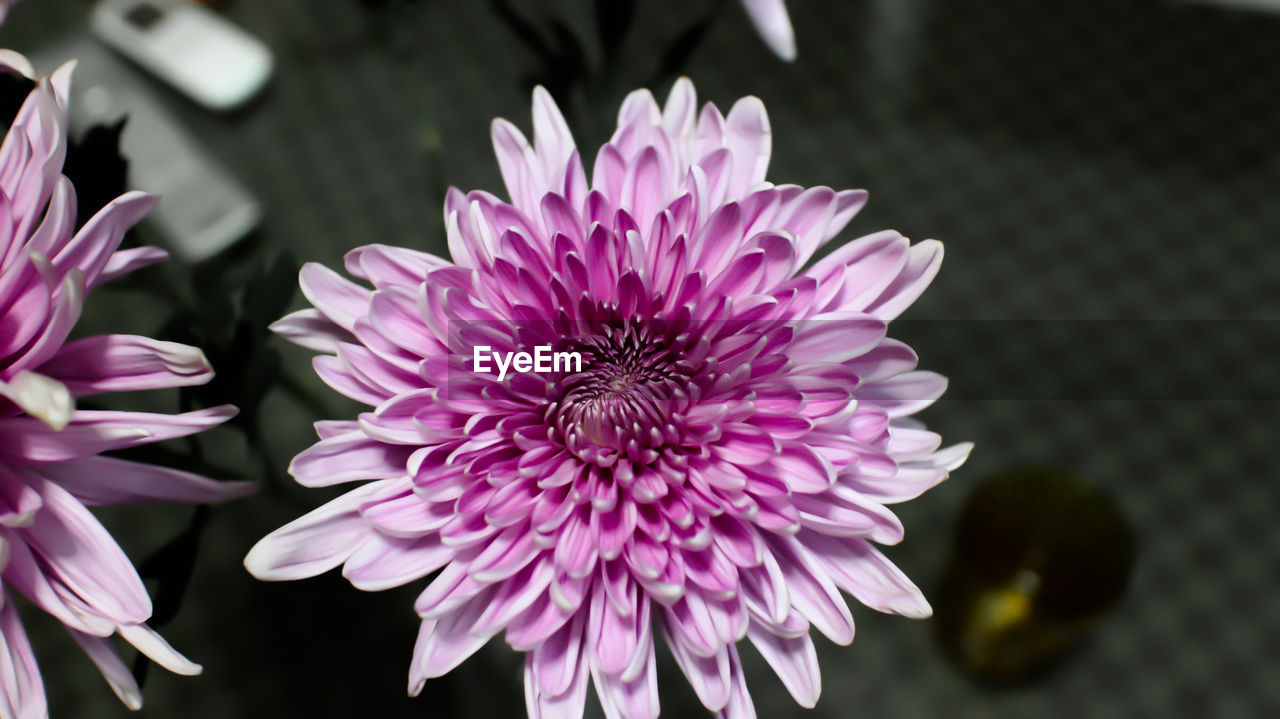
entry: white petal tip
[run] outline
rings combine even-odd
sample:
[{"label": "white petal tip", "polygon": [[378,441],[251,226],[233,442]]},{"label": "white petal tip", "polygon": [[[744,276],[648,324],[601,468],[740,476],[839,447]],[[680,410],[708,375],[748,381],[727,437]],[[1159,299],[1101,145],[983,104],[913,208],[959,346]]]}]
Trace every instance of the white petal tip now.
[{"label": "white petal tip", "polygon": [[178,652],[156,632],[145,624],[120,624],[116,630],[121,637],[149,659],[172,673],[184,676],[196,676],[202,673],[203,667],[187,658]]},{"label": "white petal tip", "polygon": [[16,373],[8,383],[0,380],[0,396],[6,397],[29,415],[38,419],[55,430],[62,430],[70,422],[74,408],[74,401],[68,389],[63,383],[49,377],[25,370]]},{"label": "white petal tip", "polygon": [[[35,69],[26,57],[14,51],[5,49],[0,49],[0,70],[7,70],[16,72],[30,79],[35,79],[37,74]],[[4,10],[0,8],[0,18],[3,17]]]},{"label": "white petal tip", "polygon": [[198,418],[203,421],[212,420],[207,426],[210,427],[216,426],[230,420],[239,414],[239,409],[234,405],[219,405],[205,409],[193,411],[179,416],[186,416],[194,419]]},{"label": "white petal tip", "polygon": [[112,688],[115,694],[128,710],[133,711],[139,711],[143,705],[143,700],[140,691],[135,688],[127,688],[116,686],[113,683]]},{"label": "white petal tip", "polygon": [[916,252],[922,252],[927,250],[940,256],[944,253],[944,244],[940,241],[936,239],[925,239],[916,244]]},{"label": "white petal tip", "polygon": [[257,579],[263,581],[278,581],[292,578],[281,576],[272,558],[269,548],[263,546],[263,542],[259,541],[249,552],[243,560],[243,565],[248,572]]},{"label": "white petal tip", "polygon": [[888,602],[886,606],[876,608],[880,611],[912,619],[929,619],[933,614],[932,608],[928,601],[921,595],[915,596],[902,596],[893,601]]}]

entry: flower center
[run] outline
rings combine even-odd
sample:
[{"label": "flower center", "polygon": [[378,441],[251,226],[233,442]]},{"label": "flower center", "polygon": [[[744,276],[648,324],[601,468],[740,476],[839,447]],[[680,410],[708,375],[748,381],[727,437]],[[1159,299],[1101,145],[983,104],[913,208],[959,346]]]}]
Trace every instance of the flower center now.
[{"label": "flower center", "polygon": [[670,346],[666,339],[631,326],[620,328],[609,328],[581,340],[576,350],[583,355],[583,371],[565,377],[559,384],[559,399],[552,403],[549,414],[566,447],[585,460],[609,466],[620,456],[647,463],[655,458],[658,449],[675,438],[669,421],[673,405],[688,397],[683,389],[687,384],[689,373],[681,353]]}]

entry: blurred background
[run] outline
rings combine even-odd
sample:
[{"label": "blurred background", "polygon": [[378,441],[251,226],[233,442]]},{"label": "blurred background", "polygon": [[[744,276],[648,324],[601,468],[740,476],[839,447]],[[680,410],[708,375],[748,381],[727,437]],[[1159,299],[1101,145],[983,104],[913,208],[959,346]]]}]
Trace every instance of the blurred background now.
[{"label": "blurred background", "polygon": [[[446,254],[441,213],[444,188],[502,190],[488,138],[490,118],[501,115],[528,129],[531,85],[545,83],[561,103],[588,158],[608,135],[625,92],[646,85],[662,100],[678,73],[723,109],[747,93],[764,99],[774,130],[771,181],[870,190],[871,202],[836,242],[885,228],[945,241],[948,257],[936,282],[892,332],[918,349],[922,365],[951,377],[950,394],[922,417],[949,441],[975,441],[973,458],[946,483],[898,509],[908,538],[887,551],[949,620],[907,621],[854,606],[859,638],[848,648],[817,641],[825,688],[816,710],[800,710],[753,652],[746,666],[761,717],[1280,717],[1280,484],[1274,459],[1280,380],[1273,353],[1280,350],[1280,17],[1252,3],[1121,0],[1033,3],[1022,0],[791,0],[799,58],[788,65],[769,53],[738,2],[343,0],[240,0],[215,10],[265,44],[275,58],[274,75],[262,94],[233,112],[211,112],[126,63],[132,89],[156,105],[253,209],[258,230],[207,260],[199,248],[94,295],[78,332],[134,332],[200,344],[220,373],[212,386],[182,395],[109,399],[165,409],[233,401],[245,409],[235,425],[147,457],[262,482],[260,497],[208,511],[184,507],[106,512],[103,518],[150,581],[162,633],[206,669],[198,680],[148,672],[144,717],[523,716],[520,657],[497,642],[411,700],[405,697],[418,587],[369,595],[352,589],[336,572],[310,581],[266,585],[249,578],[240,561],[256,539],[334,494],[295,487],[284,472],[289,458],[313,442],[312,419],[350,417],[355,410],[311,375],[308,353],[268,337],[265,324],[301,303],[294,290],[301,261],[338,265],[345,250],[376,241]],[[1013,681],[984,681],[980,658],[955,653],[983,581],[1024,591],[1026,557],[1004,557],[1006,574],[976,575],[966,560],[962,508],[986,487],[967,515],[998,529],[1014,514],[1050,533],[1008,528],[1054,568],[1040,580],[1066,575],[1058,615],[1017,604],[1011,621],[1070,638],[1028,659]],[[54,620],[25,610],[55,717],[123,717],[128,713]],[[85,0],[25,0],[0,29],[0,44],[40,58],[88,43]],[[668,655],[658,652],[664,716],[705,715]],[[166,243],[167,229],[153,220],[132,241]],[[1063,482],[1088,502],[1063,501]]]}]

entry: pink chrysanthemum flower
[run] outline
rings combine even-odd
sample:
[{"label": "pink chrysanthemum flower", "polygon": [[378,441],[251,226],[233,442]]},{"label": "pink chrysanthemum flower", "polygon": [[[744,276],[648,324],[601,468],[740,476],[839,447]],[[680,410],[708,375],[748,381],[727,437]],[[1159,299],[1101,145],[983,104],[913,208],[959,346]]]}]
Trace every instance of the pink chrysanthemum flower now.
[{"label": "pink chrysanthemum flower", "polygon": [[[46,703],[40,676],[13,599],[12,589],[63,623],[129,708],[142,705],[138,687],[111,643],[115,633],[162,666],[180,674],[198,674],[201,668],[178,653],[145,623],[152,613],[149,597],[131,562],[86,506],[155,501],[210,502],[241,496],[253,488],[245,483],[223,483],[177,471],[104,456],[102,452],[188,435],[221,423],[234,414],[232,406],[174,415],[75,409],[75,398],[101,393],[203,384],[213,372],[199,349],[137,336],[109,335],[66,341],[91,288],[166,256],[156,248],[118,250],[123,234],[147,212],[155,198],[133,191],[113,201],[75,232],[76,204],[72,183],[60,174],[66,150],[65,106],[72,67],[68,64],[29,93],[0,149],[0,717],[45,717]],[[26,58],[0,49],[0,71],[35,75]]]},{"label": "pink chrysanthemum flower", "polygon": [[[761,101],[745,97],[724,117],[709,103],[697,114],[692,83],[681,79],[662,110],[646,90],[626,98],[613,139],[599,151],[590,186],[562,116],[544,89],[534,91],[534,145],[506,120],[493,123],[493,141],[511,200],[451,190],[444,208],[453,263],[410,250],[372,244],[349,253],[346,268],[372,290],[313,263],[301,271],[302,290],[314,306],[281,319],[273,328],[296,343],[320,351],[314,369],[336,390],[375,408],[353,421],[318,422],[321,441],[295,458],[290,471],[306,487],[374,479],[267,536],[250,552],[245,564],[260,579],[284,580],[312,576],[338,566],[357,588],[380,591],[436,573],[414,605],[423,620],[410,670],[410,694],[449,671],[501,631],[510,646],[527,654],[525,684],[529,714],[535,717],[580,717],[589,677],[609,717],[658,715],[653,629],[659,631],[705,707],[731,717],[753,716],[736,644],[745,637],[755,645],[799,703],[812,707],[821,688],[810,626],[841,645],[852,641],[855,627],[840,589],[875,609],[921,618],[931,612],[920,591],[871,544],[899,542],[904,531],[884,505],[916,497],[965,460],[969,444],[939,450],[940,438],[906,418],[942,394],[944,378],[915,369],[914,352],[886,336],[886,325],[916,298],[938,270],[942,246],[884,232],[857,239],[803,270],[818,248],[841,230],[864,203],[867,193],[764,183],[772,137]],[[582,371],[500,372],[473,365],[482,345],[497,353],[543,346],[580,352]]]}]

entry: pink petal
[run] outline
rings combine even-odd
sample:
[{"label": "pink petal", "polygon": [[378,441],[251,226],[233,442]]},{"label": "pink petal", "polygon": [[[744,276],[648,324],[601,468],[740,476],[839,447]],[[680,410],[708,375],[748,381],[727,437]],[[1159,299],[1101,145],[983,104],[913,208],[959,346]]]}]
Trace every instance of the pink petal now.
[{"label": "pink petal", "polygon": [[747,687],[745,676],[737,648],[730,646],[730,660],[731,690],[729,702],[717,715],[718,719],[756,719],[757,715]]},{"label": "pink petal", "polygon": [[129,391],[204,384],[212,378],[213,370],[202,352],[195,347],[131,335],[106,335],[77,340],[64,345],[40,368],[42,372],[60,380],[77,396],[104,392]]},{"label": "pink petal", "polygon": [[[541,195],[536,186],[542,181],[542,167],[525,137],[516,127],[506,120],[495,119],[491,127],[491,138],[504,182],[513,205],[527,213],[534,213]],[[466,265],[465,258],[454,254],[454,261]]]},{"label": "pink petal", "polygon": [[814,708],[821,693],[821,679],[815,647],[808,634],[794,638],[780,637],[753,623],[748,628],[749,639],[773,669],[797,703],[806,708]]},{"label": "pink petal", "polygon": [[879,345],[859,357],[844,363],[865,383],[875,383],[914,370],[919,362],[915,352],[907,345],[887,337]]},{"label": "pink petal", "polygon": [[47,715],[46,700],[42,681],[27,636],[12,600],[4,594],[0,594],[0,637],[0,714],[17,719],[44,719]]},{"label": "pink petal", "polygon": [[827,311],[864,311],[899,275],[906,264],[909,251],[909,241],[896,232],[885,231],[851,241],[817,263],[806,274],[820,281],[817,305]]},{"label": "pink petal", "polygon": [[57,290],[52,293],[50,311],[44,318],[42,329],[30,342],[19,356],[12,359],[9,366],[9,371],[37,366],[53,355],[66,339],[69,333],[81,314],[86,291],[83,273],[76,269],[71,269],[63,278]]},{"label": "pink petal", "polygon": [[355,378],[363,384],[377,388],[388,397],[422,388],[423,383],[420,377],[403,370],[384,360],[364,345],[343,343],[338,345],[338,355],[345,369]]},{"label": "pink petal", "polygon": [[789,443],[782,448],[778,456],[771,459],[770,464],[778,469],[781,477],[793,491],[801,493],[814,493],[825,491],[835,480],[835,471],[830,461],[810,447],[799,443]]},{"label": "pink petal", "polygon": [[642,151],[637,159],[630,164],[624,178],[621,194],[622,199],[621,206],[626,209],[645,227],[649,226],[657,213],[664,208],[672,188],[668,187],[666,179],[669,173],[662,165],[657,151],[651,146]]},{"label": "pink petal", "polygon": [[37,262],[28,263],[19,271],[0,272],[0,308],[5,308],[0,314],[0,356],[13,356],[28,346],[34,336],[44,328],[52,308],[53,299],[50,278],[43,277],[37,271]]},{"label": "pink petal", "polygon": [[512,644],[513,630],[517,632],[533,620],[528,610],[540,600],[546,599],[548,588],[555,575],[554,565],[542,556],[527,566],[510,579],[502,583],[483,613],[477,620],[473,630],[480,632],[509,630],[507,641]]},{"label": "pink petal", "polygon": [[668,622],[663,622],[663,633],[668,645],[678,665],[704,706],[711,711],[717,711],[725,707],[730,700],[731,686],[728,647],[720,646],[707,658],[694,653],[684,639],[685,635]]},{"label": "pink petal", "polygon": [[431,502],[410,491],[400,497],[367,503],[360,508],[362,516],[384,534],[412,539],[438,530],[453,517],[453,502]]},{"label": "pink petal", "polygon": [[97,614],[117,622],[135,622],[145,620],[151,613],[151,601],[132,564],[114,540],[93,515],[68,492],[50,481],[36,487],[44,501],[41,511],[37,512],[31,525],[20,532],[31,551],[44,565],[46,573],[64,585]]},{"label": "pink petal", "polygon": [[373,326],[398,348],[403,349],[406,356],[417,358],[443,355],[448,351],[439,338],[427,328],[418,311],[416,297],[401,288],[389,288],[374,294],[371,304],[369,319]]},{"label": "pink petal", "polygon": [[247,496],[257,491],[257,485],[251,482],[213,480],[199,475],[150,464],[133,462],[112,457],[90,456],[42,466],[38,472],[67,490],[81,502],[89,506],[98,506],[155,502],[216,503]]},{"label": "pink petal", "polygon": [[732,202],[720,207],[707,221],[693,244],[696,249],[696,257],[695,266],[703,270],[710,276],[716,275],[731,262],[742,242],[743,219],[739,204]]},{"label": "pink petal", "polygon": [[946,391],[947,381],[945,377],[929,371],[913,371],[859,387],[855,394],[858,399],[884,409],[890,418],[900,417],[913,414],[930,405]]},{"label": "pink petal", "polygon": [[857,189],[837,192],[837,204],[835,213],[826,230],[823,242],[828,241],[844,229],[853,218],[866,204],[868,200],[868,194],[866,190]]},{"label": "pink petal", "polygon": [[69,633],[86,654],[95,664],[114,692],[127,708],[135,711],[141,708],[143,702],[141,692],[131,672],[120,658],[110,638],[91,635],[68,628]]},{"label": "pink petal", "polygon": [[779,211],[778,225],[796,238],[797,258],[800,264],[806,263],[823,241],[828,227],[834,216],[837,204],[835,192],[827,187],[814,187],[803,191],[800,195],[788,201],[784,201]]},{"label": "pink petal", "polygon": [[193,434],[225,422],[236,414],[236,409],[229,405],[175,415],[145,413],[79,410],[74,413],[71,423],[61,430],[56,431],[37,421],[24,417],[0,418],[0,455],[21,464],[62,461],[87,456],[111,449],[119,449]]},{"label": "pink petal", "polygon": [[458,558],[445,567],[431,582],[418,597],[413,608],[423,619],[435,619],[446,616],[473,601],[479,595],[493,587],[478,582],[469,575],[467,561],[476,553],[475,549],[465,552],[460,552]]},{"label": "pink petal", "polygon": [[943,257],[943,245],[935,240],[926,240],[911,247],[906,265],[901,273],[885,290],[879,298],[866,308],[867,312],[886,321],[894,319],[916,300],[937,274]]},{"label": "pink petal", "polygon": [[[592,174],[592,193],[588,198],[588,203],[592,202],[592,197],[597,197],[596,204],[600,205],[600,200],[606,201],[611,207],[615,207],[621,202],[623,186],[628,166],[627,162],[617,148],[610,144],[602,146],[597,154]],[[589,215],[589,219],[600,220],[599,214],[613,214],[596,212]]]},{"label": "pink petal", "polygon": [[310,487],[318,487],[359,480],[374,479],[388,479],[405,476],[407,461],[414,448],[388,444],[371,439],[363,430],[322,440],[297,455],[290,464],[289,472],[300,484]]},{"label": "pink petal", "polygon": [[303,309],[290,314],[271,324],[269,329],[289,341],[300,346],[320,352],[336,354],[339,343],[355,341],[349,330],[342,329],[316,309]]},{"label": "pink petal", "polygon": [[[648,599],[636,600],[634,583],[627,598],[630,603],[625,614],[619,612],[612,602],[606,600],[604,584],[597,581],[592,597],[587,630],[593,665],[607,675],[619,675],[632,663],[636,651],[640,650],[639,632],[648,631]],[[641,626],[640,618],[645,620]]]},{"label": "pink petal", "polygon": [[[0,525],[11,527],[27,527],[33,522],[35,514],[44,504],[40,493],[33,487],[42,486],[40,478],[27,470],[15,467],[7,468],[0,465]],[[0,568],[7,563],[9,556],[9,545],[0,541]]]},{"label": "pink petal", "polygon": [[655,656],[651,645],[642,656],[643,662],[638,676],[630,680],[607,675],[595,663],[591,664],[592,679],[606,717],[610,719],[656,719],[659,715],[659,702]]},{"label": "pink petal", "polygon": [[307,299],[320,313],[343,329],[351,331],[357,318],[367,313],[371,295],[370,291],[351,282],[325,266],[315,263],[306,263],[300,271],[300,286]]},{"label": "pink petal", "polygon": [[771,544],[781,551],[780,565],[786,578],[792,605],[820,631],[832,641],[841,645],[847,645],[852,642],[854,635],[854,624],[847,605],[832,581],[813,559],[809,551],[792,537],[774,537]]},{"label": "pink petal", "polygon": [[447,261],[430,254],[410,249],[379,244],[371,244],[350,251],[344,257],[345,266],[351,274],[372,283],[379,288],[391,286],[414,287],[423,282],[430,271],[451,265]]},{"label": "pink petal", "polygon": [[744,198],[748,189],[765,179],[771,152],[771,128],[763,103],[756,97],[745,97],[735,102],[726,119],[725,130],[726,146],[732,154],[734,174],[727,195],[732,198]]},{"label": "pink petal", "polygon": [[[720,112],[711,102],[704,104],[699,114],[696,126],[694,148],[691,159],[696,162],[709,154],[724,147],[724,119]],[[705,215],[700,212],[700,219],[705,220]],[[705,193],[699,197],[706,197]]]},{"label": "pink petal", "polygon": [[796,329],[793,340],[787,353],[797,364],[836,363],[845,362],[859,357],[878,345],[885,338],[886,328],[885,322],[877,318],[854,312],[833,312],[815,316],[801,323]]},{"label": "pink petal", "polygon": [[931,607],[917,586],[913,583],[877,549],[863,538],[840,539],[806,531],[798,538],[809,550],[815,560],[838,585],[865,605],[879,611],[917,618],[929,617],[932,613]]},{"label": "pink petal", "polygon": [[[686,77],[679,77],[673,85],[663,110],[663,125],[671,137],[677,140],[679,145],[684,145],[694,134],[697,110],[695,89],[692,82]],[[689,158],[683,158],[685,163],[689,163]]]},{"label": "pink petal", "polygon": [[68,627],[98,636],[109,636],[116,630],[116,623],[97,614],[62,583],[59,577],[47,571],[42,560],[36,557],[23,541],[9,543],[9,557],[4,574],[4,582],[15,588],[41,609],[48,613]]},{"label": "pink petal", "polygon": [[540,85],[533,90],[533,117],[535,153],[541,161],[544,177],[550,180],[561,176],[570,157],[576,148],[572,134],[562,114],[548,91]]},{"label": "pink petal", "polygon": [[351,399],[373,406],[381,405],[390,395],[380,388],[369,384],[366,380],[357,377],[342,359],[336,356],[322,355],[313,358],[312,365],[318,377],[334,390]]},{"label": "pink petal", "polygon": [[436,620],[424,620],[414,650],[414,656],[410,670],[410,695],[415,695],[428,678],[439,677],[455,668],[488,642],[493,634],[487,633],[477,635],[470,633],[475,621],[484,610],[486,602],[478,600]]},{"label": "pink petal", "polygon": [[98,211],[57,255],[49,258],[61,274],[74,267],[82,271],[90,284],[95,282],[115,252],[126,231],[138,222],[155,204],[160,198],[145,193],[133,191],[120,196]]},{"label": "pink petal", "polygon": [[920,461],[902,463],[891,477],[880,478],[862,474],[850,477],[844,481],[861,494],[882,504],[898,503],[913,499],[947,478],[949,472],[963,464],[972,448],[972,443],[962,443],[948,448]]},{"label": "pink petal", "polygon": [[[563,594],[564,590],[558,588],[564,583],[561,578],[554,579],[550,586],[551,592],[542,594],[525,611],[520,621],[508,624],[505,639],[510,646],[519,651],[531,651],[538,647],[557,631],[578,612],[580,602],[553,600],[553,594]],[[564,609],[562,605],[572,605],[569,609]]]},{"label": "pink petal", "polygon": [[381,591],[406,584],[441,568],[453,559],[456,553],[453,549],[445,546],[435,536],[418,539],[405,539],[385,536],[373,531],[346,560],[342,574],[358,589],[365,591]]},{"label": "pink petal", "polygon": [[60,176],[55,184],[44,219],[32,234],[26,245],[30,251],[40,253],[47,257],[55,256],[74,236],[76,217],[76,199],[74,187],[71,181],[64,176]]},{"label": "pink petal", "polygon": [[575,680],[579,675],[580,665],[585,663],[586,659],[583,655],[583,636],[585,621],[585,612],[577,612],[574,618],[557,631],[540,646],[530,652],[530,665],[537,684],[537,690],[542,695],[552,697],[560,696],[571,689]]},{"label": "pink petal", "polygon": [[119,626],[117,630],[120,636],[135,647],[141,653],[167,670],[180,675],[191,676],[199,675],[203,668],[179,653],[155,631],[145,624],[137,623],[126,623]]},{"label": "pink petal", "polygon": [[169,253],[162,249],[155,247],[146,246],[142,247],[120,250],[113,253],[92,285],[100,285],[142,268],[169,259]]},{"label": "pink petal", "polygon": [[[582,719],[588,687],[589,669],[579,647],[578,649],[560,654],[539,655],[539,650],[529,653],[526,659],[524,680],[527,709],[530,719]],[[562,693],[552,694],[540,688],[540,676],[545,673],[554,674],[568,674],[567,688]]]},{"label": "pink petal", "polygon": [[556,564],[571,576],[585,576],[595,564],[598,556],[598,551],[592,539],[588,521],[583,520],[579,512],[569,517],[561,532],[554,553]]},{"label": "pink petal", "polygon": [[[609,142],[620,145],[619,140],[627,131],[640,129],[647,130],[659,125],[662,120],[662,115],[651,92],[646,89],[631,91],[624,99],[619,111],[617,119],[617,130]],[[640,148],[648,144],[646,136],[637,138]],[[634,159],[628,156],[627,159]]]},{"label": "pink petal", "polygon": [[269,581],[289,580],[315,576],[340,565],[358,549],[359,544],[373,532],[359,513],[359,507],[372,494],[384,486],[385,481],[370,483],[343,495],[276,530],[255,544],[244,560],[245,568],[257,578]]},{"label": "pink petal", "polygon": [[508,579],[543,554],[544,550],[535,544],[532,533],[527,526],[515,525],[505,529],[492,539],[479,554],[470,560],[469,572],[476,581],[483,583],[490,583]]}]

